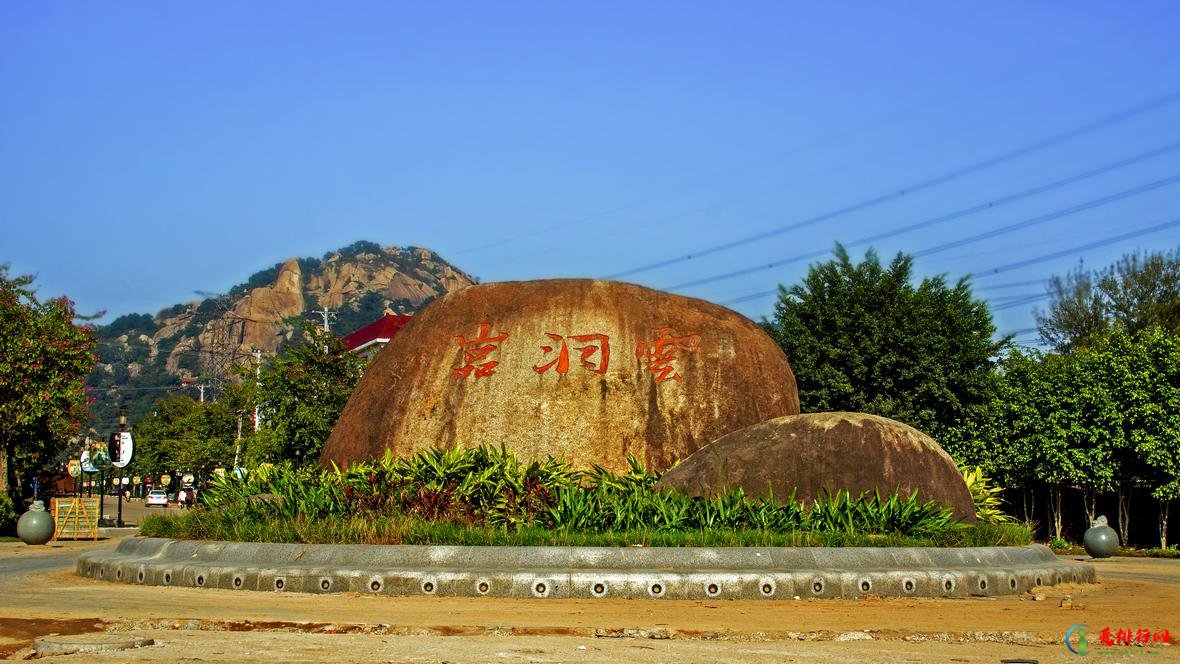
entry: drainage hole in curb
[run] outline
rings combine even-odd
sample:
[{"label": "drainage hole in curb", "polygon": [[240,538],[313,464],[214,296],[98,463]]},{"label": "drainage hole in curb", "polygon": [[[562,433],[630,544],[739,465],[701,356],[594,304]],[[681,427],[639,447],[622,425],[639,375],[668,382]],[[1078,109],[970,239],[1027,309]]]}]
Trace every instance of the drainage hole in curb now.
[{"label": "drainage hole in curb", "polygon": [[328,591],[331,587],[331,581],[327,579],[322,579],[320,584],[321,590]]},{"label": "drainage hole in curb", "polygon": [[233,580],[233,584],[235,588],[239,588],[241,587],[243,583],[243,579],[241,577],[235,576]]},{"label": "drainage hole in curb", "polygon": [[1009,583],[1010,589],[1016,590],[1018,584],[1017,579],[1013,577],[1009,579]]},{"label": "drainage hole in curb", "polygon": [[605,584],[600,582],[595,584],[592,588],[592,593],[596,596],[602,596],[606,594],[606,588]]},{"label": "drainage hole in curb", "polygon": [[813,581],[812,588],[812,592],[815,594],[821,594],[824,589],[824,583],[822,579],[817,579]]},{"label": "drainage hole in curb", "polygon": [[382,586],[380,581],[376,580],[372,580],[370,584],[370,589],[374,592],[379,592]]},{"label": "drainage hole in curb", "polygon": [[284,579],[275,579],[274,584],[276,590],[283,590],[285,586],[285,582]]},{"label": "drainage hole in curb", "polygon": [[948,592],[952,591],[954,588],[954,581],[950,579],[945,579],[943,583],[944,590]]},{"label": "drainage hole in curb", "polygon": [[663,593],[663,589],[662,585],[658,583],[651,584],[650,590],[651,594],[659,596]]},{"label": "drainage hole in curb", "polygon": [[542,583],[537,583],[534,588],[535,592],[540,595],[546,594],[547,588],[546,584]]},{"label": "drainage hole in curb", "polygon": [[164,578],[164,583],[166,584],[170,584],[172,578],[170,573],[165,573]]},{"label": "drainage hole in curb", "polygon": [[143,571],[139,571],[137,575],[137,577],[138,581],[142,583],[144,580],[145,575]]},{"label": "drainage hole in curb", "polygon": [[427,581],[422,584],[422,588],[423,592],[429,594],[434,592],[435,588],[434,582]]},{"label": "drainage hole in curb", "polygon": [[866,593],[870,591],[872,587],[872,585],[870,581],[866,579],[861,581],[860,586],[861,591]]},{"label": "drainage hole in curb", "polygon": [[903,584],[904,591],[908,593],[913,592],[915,588],[915,584],[913,580],[909,579],[906,579]]},{"label": "drainage hole in curb", "polygon": [[761,592],[765,595],[769,595],[773,594],[774,590],[773,586],[769,583],[764,583],[761,587]]},{"label": "drainage hole in curb", "polygon": [[123,570],[119,569],[116,571],[116,575],[117,579],[121,580],[122,578],[122,571]]},{"label": "drainage hole in curb", "polygon": [[1039,586],[1043,585],[1043,580],[1041,576],[1037,576],[1035,579],[1035,586]]},{"label": "drainage hole in curb", "polygon": [[981,591],[985,591],[988,587],[988,583],[986,579],[982,578],[978,581],[978,586]]},{"label": "drainage hole in curb", "polygon": [[489,585],[486,581],[479,583],[477,588],[479,593],[483,594],[489,592]]},{"label": "drainage hole in curb", "polygon": [[719,592],[719,588],[717,584],[709,584],[706,589],[707,594],[712,595],[717,595]]},{"label": "drainage hole in curb", "polygon": [[196,578],[196,584],[199,586],[203,586],[205,582],[205,577],[202,575],[198,575]]}]

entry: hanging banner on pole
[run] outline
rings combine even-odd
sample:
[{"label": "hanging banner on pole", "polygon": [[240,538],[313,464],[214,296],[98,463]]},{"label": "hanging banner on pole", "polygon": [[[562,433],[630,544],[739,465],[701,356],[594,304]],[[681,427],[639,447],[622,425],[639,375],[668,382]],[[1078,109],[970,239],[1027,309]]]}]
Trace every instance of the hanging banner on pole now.
[{"label": "hanging banner on pole", "polygon": [[111,435],[111,439],[109,452],[113,467],[124,468],[130,463],[133,452],[133,445],[132,434],[129,432],[118,432]]},{"label": "hanging banner on pole", "polygon": [[81,452],[80,459],[80,464],[81,470],[87,473],[94,473],[98,472],[98,468],[93,465],[91,461],[91,456],[90,449],[86,449]]}]

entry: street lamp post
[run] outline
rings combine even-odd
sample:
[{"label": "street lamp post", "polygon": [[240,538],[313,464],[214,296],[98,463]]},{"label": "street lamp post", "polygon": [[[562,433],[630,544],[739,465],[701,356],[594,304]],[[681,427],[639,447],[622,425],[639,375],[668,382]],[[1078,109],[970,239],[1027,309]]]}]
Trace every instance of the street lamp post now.
[{"label": "street lamp post", "polygon": [[[116,526],[122,529],[123,525],[122,513],[123,501],[123,482],[124,468],[120,467],[118,483],[118,504]],[[127,408],[125,404],[121,404],[118,408],[120,432],[125,432],[127,429],[126,424]]]}]

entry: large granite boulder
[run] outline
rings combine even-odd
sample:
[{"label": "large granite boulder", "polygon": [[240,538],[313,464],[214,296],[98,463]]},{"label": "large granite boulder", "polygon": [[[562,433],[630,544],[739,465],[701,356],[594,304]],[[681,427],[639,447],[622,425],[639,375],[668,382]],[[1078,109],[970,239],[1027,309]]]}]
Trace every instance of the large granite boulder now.
[{"label": "large granite boulder", "polygon": [[953,460],[931,437],[903,423],[883,417],[859,413],[836,412],[782,416],[727,434],[685,459],[662,477],[658,486],[674,488],[691,495],[713,495],[739,486],[749,495],[765,496],[770,488],[776,497],[787,498],[794,490],[798,499],[810,501],[825,491],[850,491],[853,495],[876,490],[884,496],[897,492],[908,495],[916,490],[922,500],[936,500],[953,509],[956,517],[970,523],[975,521],[974,504],[968,488]]},{"label": "large granite boulder", "polygon": [[616,470],[625,469],[628,454],[662,470],[720,436],[767,419],[800,412],[795,381],[785,354],[754,322],[722,306],[624,283],[589,280],[546,280],[478,285],[447,294],[418,313],[376,358],[352,395],[322,453],[321,462],[343,464],[380,455],[388,448],[400,455],[431,446],[503,445],[527,457],[558,456],[583,469],[595,464]]}]

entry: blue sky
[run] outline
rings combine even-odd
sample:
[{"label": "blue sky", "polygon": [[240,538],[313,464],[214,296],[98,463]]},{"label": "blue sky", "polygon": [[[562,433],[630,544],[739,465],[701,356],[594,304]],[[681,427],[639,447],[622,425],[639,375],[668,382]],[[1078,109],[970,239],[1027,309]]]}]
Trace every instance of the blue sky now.
[{"label": "blue sky", "polygon": [[[822,216],[821,222],[625,277],[653,287],[669,287],[761,265],[967,209],[1094,170],[1101,173],[873,244],[882,255],[919,251],[1079,206],[1084,209],[918,258],[920,275],[980,273],[1180,218],[1180,147],[1180,67],[1180,7],[1172,3],[583,3],[40,2],[0,3],[0,261],[37,275],[43,295],[69,294],[84,311],[151,312],[204,291],[221,291],[287,256],[317,255],[359,239],[429,247],[484,281],[618,274]],[[979,294],[995,300],[997,325],[1004,331],[1030,328],[1038,281],[1077,265],[1102,266],[1128,251],[1177,247],[1180,225],[978,278]],[[678,291],[726,303],[755,318],[770,312],[774,298],[756,294],[799,279],[808,262],[799,261]]]}]

